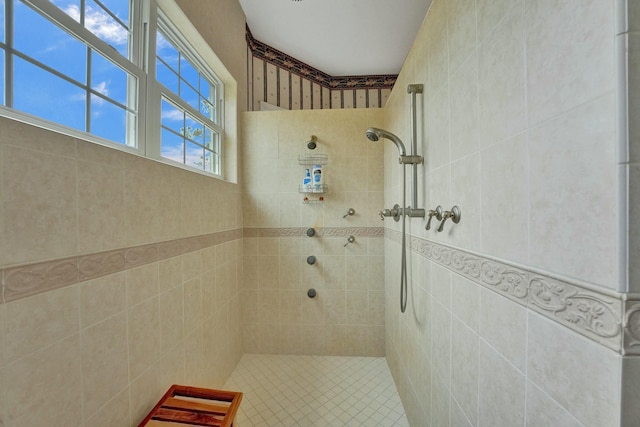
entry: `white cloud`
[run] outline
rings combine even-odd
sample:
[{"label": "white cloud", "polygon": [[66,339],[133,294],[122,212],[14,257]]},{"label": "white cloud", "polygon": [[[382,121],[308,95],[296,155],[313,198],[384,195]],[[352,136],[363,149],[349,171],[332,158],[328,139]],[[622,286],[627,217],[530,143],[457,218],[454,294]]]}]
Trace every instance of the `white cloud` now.
[{"label": "white cloud", "polygon": [[[128,34],[127,30],[116,22],[107,14],[104,11],[87,6],[85,13],[85,27],[94,34],[108,43],[115,45],[126,45],[128,42]],[[80,22],[80,8],[76,5],[67,5],[64,10],[70,16],[75,20]]]},{"label": "white cloud", "polygon": [[109,83],[110,82],[104,81],[94,85],[93,89],[97,92],[105,96],[109,96],[109,87],[108,89]]},{"label": "white cloud", "polygon": [[167,111],[162,113],[162,119],[165,119],[173,121],[178,121],[182,122],[184,119],[184,115],[181,111],[173,109],[169,111]]}]

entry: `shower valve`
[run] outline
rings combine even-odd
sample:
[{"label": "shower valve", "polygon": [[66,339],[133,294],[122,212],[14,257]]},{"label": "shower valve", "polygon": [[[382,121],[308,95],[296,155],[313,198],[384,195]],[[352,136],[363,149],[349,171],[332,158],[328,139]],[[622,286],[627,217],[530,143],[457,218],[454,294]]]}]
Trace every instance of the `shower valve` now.
[{"label": "shower valve", "polygon": [[456,224],[460,222],[461,216],[461,212],[460,208],[456,205],[451,208],[451,211],[445,211],[443,214],[443,218],[437,230],[438,232],[442,232],[443,231],[444,223],[445,223],[447,219],[451,218],[452,222]]},{"label": "shower valve", "polygon": [[404,210],[397,204],[391,209],[384,209],[378,213],[382,221],[383,219],[384,221],[384,217],[393,217],[393,218],[397,223],[400,219],[401,213]]},{"label": "shower valve", "polygon": [[429,210],[428,215],[428,220],[425,228],[426,230],[430,230],[431,226],[431,221],[434,216],[438,221],[442,221],[443,217],[443,213],[442,206],[438,205],[435,210]]}]

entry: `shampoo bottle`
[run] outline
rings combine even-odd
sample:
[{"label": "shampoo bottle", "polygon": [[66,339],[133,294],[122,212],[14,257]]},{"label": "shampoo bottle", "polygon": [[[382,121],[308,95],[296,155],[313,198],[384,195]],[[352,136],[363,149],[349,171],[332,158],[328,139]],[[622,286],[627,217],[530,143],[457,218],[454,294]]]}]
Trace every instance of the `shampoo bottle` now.
[{"label": "shampoo bottle", "polygon": [[323,181],[322,168],[320,164],[315,164],[317,165],[314,165],[312,170],[313,176],[313,191],[316,192],[323,192]]},{"label": "shampoo bottle", "polygon": [[310,173],[310,169],[307,168],[305,171],[305,175],[303,179],[303,191],[312,191],[313,187],[312,180]]}]

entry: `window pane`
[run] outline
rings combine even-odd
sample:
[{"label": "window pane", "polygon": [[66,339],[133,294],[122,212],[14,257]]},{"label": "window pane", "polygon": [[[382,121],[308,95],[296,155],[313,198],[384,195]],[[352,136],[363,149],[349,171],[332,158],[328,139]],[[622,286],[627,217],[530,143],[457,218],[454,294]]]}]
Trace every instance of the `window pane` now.
[{"label": "window pane", "polygon": [[80,15],[80,0],[51,0],[56,6],[62,10],[79,23],[81,22]]},{"label": "window pane", "polygon": [[204,171],[204,151],[203,147],[198,145],[187,142],[186,144],[185,165],[193,167]]},{"label": "window pane", "polygon": [[126,110],[95,95],[91,95],[90,133],[121,144],[126,144],[127,140],[127,114]]},{"label": "window pane", "polygon": [[186,129],[183,133],[186,138],[199,144],[204,145],[203,138],[204,140],[204,128],[203,124],[198,121],[187,115],[185,123],[186,123]]},{"label": "window pane", "polygon": [[199,101],[199,97],[196,91],[187,84],[182,80],[180,80],[180,98],[187,102],[190,106],[199,111],[200,110]]},{"label": "window pane", "polygon": [[100,93],[124,105],[127,103],[127,92],[128,74],[119,67],[96,52],[92,50],[91,77],[91,88]]},{"label": "window pane", "polygon": [[86,46],[82,43],[25,5],[21,2],[17,2],[15,10],[15,45],[16,49],[71,78],[82,83],[86,83]]},{"label": "window pane", "polygon": [[217,173],[217,171],[215,167],[216,163],[215,157],[217,157],[212,152],[208,151],[205,150],[204,165],[204,170],[211,173]]},{"label": "window pane", "polygon": [[184,127],[184,113],[168,102],[163,100],[162,102],[161,121],[161,125],[167,128],[178,134],[181,134],[180,130]]},{"label": "window pane", "polygon": [[81,16],[81,0],[51,0],[55,5],[77,22],[82,23],[85,28],[118,51],[124,57],[129,58],[129,9],[128,0],[110,0],[102,2],[108,9],[122,21],[122,24],[109,15],[105,10],[92,0],[87,0],[85,6],[84,17]]},{"label": "window pane", "polygon": [[4,42],[5,40],[5,0],[0,0],[0,43]]},{"label": "window pane", "polygon": [[82,131],[86,131],[85,121],[86,101],[86,92],[80,88],[34,65],[16,57],[14,61],[14,108]]},{"label": "window pane", "polygon": [[197,91],[199,90],[199,74],[193,66],[183,57],[181,57],[180,64],[180,77]]},{"label": "window pane", "polygon": [[182,137],[168,130],[163,128],[161,138],[161,156],[167,159],[175,161],[179,163],[184,164],[184,141]]},{"label": "window pane", "polygon": [[115,15],[129,27],[130,25],[130,13],[129,0],[99,0],[111,13]]},{"label": "window pane", "polygon": [[156,53],[157,57],[162,59],[167,65],[169,67],[174,70],[177,75],[179,71],[178,65],[180,56],[178,52],[164,36],[158,30],[157,34],[156,49]]},{"label": "window pane", "polygon": [[[85,8],[85,15],[84,26],[91,32],[118,51],[124,58],[129,58],[129,33],[128,28],[121,23],[117,21],[111,16],[101,7],[93,1],[87,1]],[[124,19],[128,21],[128,10],[125,9]],[[121,20],[123,17],[118,15]]]},{"label": "window pane", "polygon": [[216,122],[215,117],[215,110],[214,105],[210,103],[206,100],[203,98],[201,98],[200,109],[200,111],[204,116],[213,121]]},{"label": "window pane", "polygon": [[199,91],[202,97],[208,101],[210,102],[213,100],[212,95],[212,89],[215,89],[214,88],[210,83],[204,76],[200,75],[199,78]]},{"label": "window pane", "polygon": [[177,74],[169,68],[162,62],[159,59],[156,63],[156,79],[174,93],[178,94],[178,83],[179,79]]}]

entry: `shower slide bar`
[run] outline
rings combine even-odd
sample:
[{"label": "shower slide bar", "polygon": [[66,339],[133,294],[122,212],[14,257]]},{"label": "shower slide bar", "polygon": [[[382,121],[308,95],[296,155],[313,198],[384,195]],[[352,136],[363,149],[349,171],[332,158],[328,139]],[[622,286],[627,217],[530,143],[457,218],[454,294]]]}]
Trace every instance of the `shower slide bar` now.
[{"label": "shower slide bar", "polygon": [[[384,209],[378,213],[383,221],[386,216],[392,216],[397,223],[402,216],[401,268],[400,287],[400,304],[401,312],[404,313],[406,309],[408,295],[407,282],[406,237],[406,216],[425,218],[425,210],[417,207],[417,165],[423,163],[423,157],[417,154],[416,104],[416,94],[423,92],[423,84],[412,84],[408,86],[407,91],[411,96],[410,114],[411,118],[411,153],[407,156],[405,147],[401,140],[395,135],[390,132],[376,128],[368,128],[366,131],[367,138],[372,141],[378,141],[382,138],[388,139],[395,144],[399,152],[399,162],[403,165],[402,188],[402,208],[397,204],[391,209]],[[411,206],[406,206],[406,164],[412,165],[412,183],[411,187],[412,195],[412,202]]]}]

